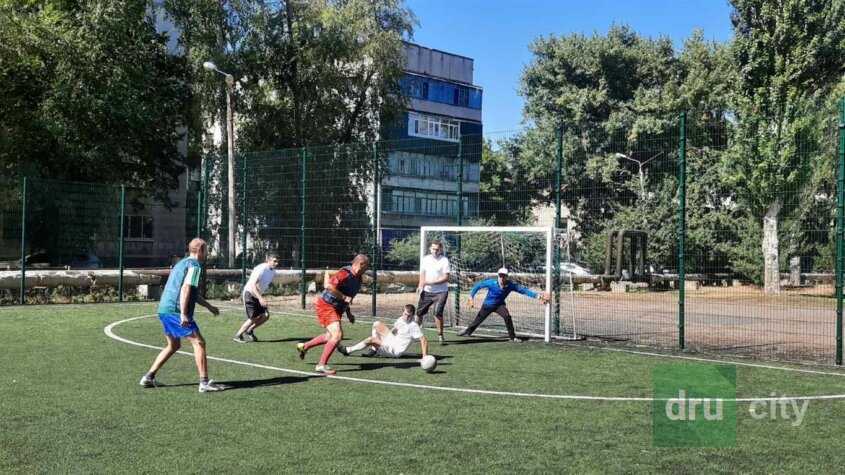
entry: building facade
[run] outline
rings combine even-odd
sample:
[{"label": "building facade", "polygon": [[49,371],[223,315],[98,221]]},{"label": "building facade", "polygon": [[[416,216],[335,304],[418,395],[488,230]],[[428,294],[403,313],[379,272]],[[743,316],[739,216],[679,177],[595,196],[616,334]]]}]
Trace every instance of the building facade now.
[{"label": "building facade", "polygon": [[[406,66],[402,82],[402,90],[408,101],[408,108],[397,123],[386,128],[384,135],[386,140],[388,169],[381,183],[381,200],[380,227],[383,246],[388,247],[391,240],[404,237],[425,225],[453,225],[457,223],[458,206],[462,206],[462,217],[467,220],[478,216],[480,169],[482,134],[482,89],[473,83],[473,59],[405,42]],[[460,161],[463,161],[463,180],[460,204],[457,196]]]}]

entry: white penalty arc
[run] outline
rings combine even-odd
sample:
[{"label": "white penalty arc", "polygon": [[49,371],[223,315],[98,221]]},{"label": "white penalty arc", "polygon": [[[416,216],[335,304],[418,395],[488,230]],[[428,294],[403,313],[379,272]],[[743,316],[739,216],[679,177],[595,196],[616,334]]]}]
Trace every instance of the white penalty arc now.
[{"label": "white penalty arc", "polygon": [[[542,399],[596,401],[623,402],[664,402],[672,400],[668,398],[576,395],[502,391],[407,383],[391,381],[360,378],[336,375],[332,376],[324,376],[317,373],[273,366],[231,359],[208,355],[207,359],[238,365],[307,376],[317,376],[337,380],[397,387],[471,394],[531,398]],[[830,395],[798,396],[761,397],[726,399],[714,398],[713,401],[734,402],[753,402],[762,401],[767,402],[789,400],[840,400],[845,399],[845,394]],[[120,342],[139,347],[147,348],[160,351],[163,347],[137,342],[121,337],[114,333],[114,328],[124,323],[132,321],[156,316],[154,313],[125,319],[111,323],[104,328],[104,332],[108,337]],[[193,352],[177,351],[182,355],[193,357]],[[772,366],[771,369],[785,369]],[[721,362],[726,365],[731,362]]]}]

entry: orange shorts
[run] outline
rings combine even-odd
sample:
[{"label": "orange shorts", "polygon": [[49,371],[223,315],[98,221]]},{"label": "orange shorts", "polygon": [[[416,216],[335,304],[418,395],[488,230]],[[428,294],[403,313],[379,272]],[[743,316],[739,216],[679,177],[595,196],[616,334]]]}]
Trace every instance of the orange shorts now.
[{"label": "orange shorts", "polygon": [[341,322],[341,314],[331,305],[327,303],[318,296],[315,301],[315,305],[317,316],[317,320],[321,327],[326,327],[335,322]]}]

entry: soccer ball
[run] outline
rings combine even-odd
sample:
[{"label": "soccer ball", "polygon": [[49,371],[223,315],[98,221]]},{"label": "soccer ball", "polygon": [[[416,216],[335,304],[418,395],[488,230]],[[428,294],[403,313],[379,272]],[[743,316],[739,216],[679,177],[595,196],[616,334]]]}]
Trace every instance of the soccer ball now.
[{"label": "soccer ball", "polygon": [[431,355],[426,355],[425,357],[421,358],[420,362],[420,366],[421,366],[423,370],[430,373],[434,371],[437,365],[437,361],[435,357]]}]

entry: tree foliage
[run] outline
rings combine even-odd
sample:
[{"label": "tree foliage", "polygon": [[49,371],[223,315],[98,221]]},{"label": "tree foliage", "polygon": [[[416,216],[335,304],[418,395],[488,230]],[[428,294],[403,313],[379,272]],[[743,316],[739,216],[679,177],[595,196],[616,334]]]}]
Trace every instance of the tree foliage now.
[{"label": "tree foliage", "polygon": [[817,256],[821,266],[829,260],[833,186],[831,117],[833,99],[839,97],[845,63],[843,5],[842,1],[779,1],[733,0],[736,40],[723,44],[705,41],[701,32],[694,32],[677,52],[667,38],[643,38],[626,26],[614,26],[604,35],[538,38],[532,45],[533,60],[524,71],[521,91],[526,100],[525,117],[531,127],[523,134],[540,140],[519,142],[518,163],[535,165],[536,172],[554,172],[555,130],[564,129],[565,176],[563,189],[565,211],[576,225],[577,252],[596,269],[603,263],[606,234],[611,229],[647,229],[650,258],[655,267],[675,267],[678,202],[676,168],[679,139],[678,115],[687,111],[687,270],[734,271],[763,284],[763,217],[779,198],[780,238],[787,255]]},{"label": "tree foliage", "polygon": [[176,185],[176,177],[183,170],[178,146],[183,134],[189,96],[184,60],[167,52],[167,36],[157,33],[149,9],[153,2],[115,0],[103,1],[55,1],[40,2],[0,2],[0,76],[5,87],[0,102],[0,173],[6,176],[24,175],[156,187],[164,191]]}]

